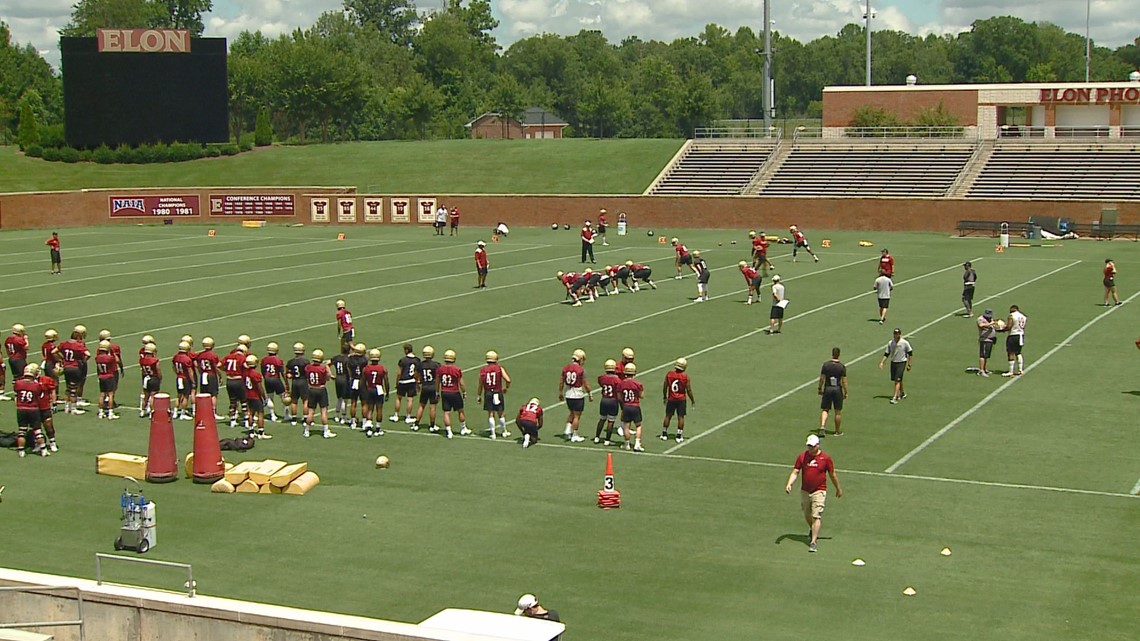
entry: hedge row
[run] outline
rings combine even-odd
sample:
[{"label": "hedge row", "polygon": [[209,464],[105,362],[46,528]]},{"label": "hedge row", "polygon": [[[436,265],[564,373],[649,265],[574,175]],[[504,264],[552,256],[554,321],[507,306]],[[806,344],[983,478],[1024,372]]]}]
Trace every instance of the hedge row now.
[{"label": "hedge row", "polygon": [[53,146],[31,145],[25,151],[26,156],[42,158],[47,161],[55,161],[68,163],[85,162],[94,162],[100,164],[140,164],[180,162],[209,157],[232,156],[242,152],[250,151],[253,147],[252,136],[248,140],[244,137],[239,143],[214,144],[204,145],[197,143],[146,144],[135,147],[123,145],[113,148],[103,145],[94,149],[78,149],[67,146]]}]

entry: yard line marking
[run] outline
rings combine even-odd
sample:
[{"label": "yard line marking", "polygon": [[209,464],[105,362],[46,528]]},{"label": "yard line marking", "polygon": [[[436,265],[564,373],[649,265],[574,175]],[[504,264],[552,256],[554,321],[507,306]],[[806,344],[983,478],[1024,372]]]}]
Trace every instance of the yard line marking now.
[{"label": "yard line marking", "polygon": [[[784,399],[818,382],[818,377],[806,381],[793,389],[767,401],[759,406],[752,408],[709,429],[696,434],[666,451],[666,453],[673,453],[693,442],[712,434],[729,425],[743,419]],[[1080,263],[1079,260],[1008,289],[979,300],[979,304],[1006,294],[1019,288],[1052,275]],[[914,335],[948,318],[954,317],[959,314],[956,309],[910,331],[906,335]],[[875,349],[852,360],[846,364],[853,365],[881,352],[881,349]],[[959,264],[902,282],[904,283],[959,267]],[[981,256],[970,262],[982,260]],[[798,316],[784,321],[789,322]],[[862,296],[872,292],[865,292]]]},{"label": "yard line marking", "polygon": [[[898,479],[1008,489],[1132,499],[1140,499],[1135,492],[1131,494],[1065,487],[1001,482],[907,474],[891,474],[875,471],[844,469],[843,474],[877,478]],[[792,463],[777,463],[694,455],[647,452],[627,452],[617,447],[594,447],[548,442],[552,437],[548,437],[532,447],[558,448],[592,454],[615,451],[622,455],[637,458],[645,457],[681,461],[697,461],[721,464],[789,470]],[[465,438],[461,436],[458,440],[485,443],[491,445],[508,445],[518,447],[517,440],[509,438],[492,440],[484,437]],[[386,430],[384,435],[396,435],[440,438],[440,434],[406,431]],[[1140,490],[1140,481],[1137,486]]]},{"label": "yard line marking", "polygon": [[[886,473],[892,473],[975,413],[1020,379],[1017,375],[1008,380],[980,401],[932,435],[885,470]],[[1078,337],[1089,328],[1120,308],[1115,306],[1094,317],[1069,336],[1063,343],[1067,343]],[[1062,344],[1054,347],[1024,370],[1027,374],[1061,349]],[[1140,292],[1136,292],[1124,302],[1130,302],[1138,296]]]},{"label": "yard line marking", "polygon": [[[167,238],[114,243],[115,247],[127,245],[144,244],[153,244],[164,242],[180,241],[189,238],[198,237],[198,235],[185,234],[174,238]],[[16,252],[10,252],[4,253],[5,257],[40,255],[43,249]],[[76,248],[66,249],[69,245],[64,245],[69,257],[73,253],[87,249],[102,249],[113,245],[83,246]],[[67,233],[66,238],[70,238],[80,235],[106,235],[108,232],[103,231],[99,232],[73,233]],[[31,239],[25,240],[17,240],[13,239],[13,243],[24,245],[29,242],[37,242]],[[28,261],[18,261],[15,263],[2,263],[5,264],[22,264]]]},{"label": "yard line marking", "polygon": [[1132,495],[1140,495],[1140,481],[1139,479],[1132,489],[1130,493]]}]

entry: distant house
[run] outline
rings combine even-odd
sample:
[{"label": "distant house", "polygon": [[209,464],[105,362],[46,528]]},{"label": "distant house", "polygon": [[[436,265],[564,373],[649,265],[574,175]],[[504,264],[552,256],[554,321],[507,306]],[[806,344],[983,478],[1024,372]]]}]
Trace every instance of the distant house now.
[{"label": "distant house", "polygon": [[521,121],[511,117],[503,118],[499,112],[487,112],[467,123],[466,127],[470,129],[472,138],[495,139],[563,139],[563,129],[570,125],[553,113],[537,107],[530,107],[524,113]]}]

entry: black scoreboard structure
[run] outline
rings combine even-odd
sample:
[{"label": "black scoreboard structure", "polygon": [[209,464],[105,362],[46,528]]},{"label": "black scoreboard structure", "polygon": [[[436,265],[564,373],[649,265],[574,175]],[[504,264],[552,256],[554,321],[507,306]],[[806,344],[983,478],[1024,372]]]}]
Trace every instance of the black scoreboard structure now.
[{"label": "black scoreboard structure", "polygon": [[222,38],[191,38],[189,31],[150,29],[103,29],[94,37],[64,37],[60,39],[65,118],[65,137],[70,146],[78,148],[176,142],[229,142],[227,60],[226,40]]}]

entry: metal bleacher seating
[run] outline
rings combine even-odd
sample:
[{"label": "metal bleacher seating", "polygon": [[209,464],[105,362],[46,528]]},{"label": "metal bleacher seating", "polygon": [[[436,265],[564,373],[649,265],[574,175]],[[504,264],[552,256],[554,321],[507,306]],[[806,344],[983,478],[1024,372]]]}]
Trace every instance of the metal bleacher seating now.
[{"label": "metal bleacher seating", "polygon": [[775,140],[694,140],[684,152],[663,174],[650,189],[648,193],[652,195],[739,195],[768,159],[776,144]]},{"label": "metal bleacher seating", "polygon": [[968,191],[967,198],[1076,200],[1103,199],[1131,201],[1140,200],[1140,143],[1130,140],[1107,142],[1099,138],[1095,141],[1040,141],[1028,142],[999,140],[991,156]]},{"label": "metal bleacher seating", "polygon": [[973,141],[913,140],[862,142],[845,139],[800,140],[760,191],[760,195],[769,196],[870,197],[944,197],[951,188],[977,148]]}]

